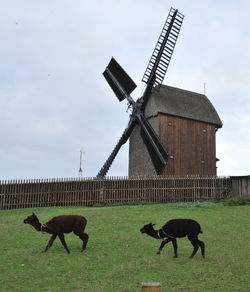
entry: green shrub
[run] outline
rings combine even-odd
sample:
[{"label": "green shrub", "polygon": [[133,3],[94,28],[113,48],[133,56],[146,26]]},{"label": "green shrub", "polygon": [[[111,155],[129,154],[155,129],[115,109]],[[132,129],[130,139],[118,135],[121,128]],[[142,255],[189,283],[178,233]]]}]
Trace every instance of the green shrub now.
[{"label": "green shrub", "polygon": [[245,205],[250,205],[250,197],[245,195],[238,195],[240,196],[231,197],[227,199],[224,201],[224,205],[232,206]]},{"label": "green shrub", "polygon": [[215,207],[216,205],[216,203],[212,201],[196,201],[194,202],[181,202],[173,203],[169,204],[170,207],[185,208],[191,208],[195,207],[195,208],[199,207],[197,208]]}]

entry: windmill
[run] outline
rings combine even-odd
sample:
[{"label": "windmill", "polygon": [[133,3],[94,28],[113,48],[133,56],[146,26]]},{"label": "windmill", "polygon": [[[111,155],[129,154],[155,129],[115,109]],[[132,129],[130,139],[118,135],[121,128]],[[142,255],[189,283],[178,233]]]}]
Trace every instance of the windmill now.
[{"label": "windmill", "polygon": [[127,99],[129,105],[132,109],[132,113],[128,125],[124,131],[112,152],[97,175],[97,177],[105,177],[121,146],[126,143],[136,125],[140,125],[140,134],[145,144],[157,174],[162,174],[164,168],[167,164],[168,158],[168,154],[154,130],[147,120],[144,115],[144,110],[153,90],[159,90],[164,78],[171,59],[183,20],[184,16],[175,9],[171,8],[166,21],[161,32],[145,72],[143,76],[142,81],[147,84],[142,97],[135,102],[130,95],[136,87],[135,83],[117,62],[114,58],[111,59],[103,74],[105,78],[120,101]]}]

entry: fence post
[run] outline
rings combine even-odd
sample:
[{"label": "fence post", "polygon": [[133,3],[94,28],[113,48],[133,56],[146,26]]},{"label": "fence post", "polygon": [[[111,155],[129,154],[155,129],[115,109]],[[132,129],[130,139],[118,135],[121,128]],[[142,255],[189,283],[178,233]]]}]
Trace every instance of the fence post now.
[{"label": "fence post", "polygon": [[142,282],[142,292],[161,292],[161,283],[159,282]]}]

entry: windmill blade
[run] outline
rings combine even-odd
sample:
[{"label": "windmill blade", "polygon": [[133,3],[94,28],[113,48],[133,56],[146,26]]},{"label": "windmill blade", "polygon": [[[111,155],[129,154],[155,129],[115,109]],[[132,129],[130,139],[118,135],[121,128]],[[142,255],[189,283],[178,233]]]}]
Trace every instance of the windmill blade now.
[{"label": "windmill blade", "polygon": [[100,170],[97,175],[97,178],[104,177],[105,177],[108,171],[116,156],[122,145],[126,143],[128,139],[136,124],[136,119],[132,118],[131,118],[127,128],[125,130],[119,140],[115,147],[106,161]]},{"label": "windmill blade", "polygon": [[[135,89],[136,85],[133,81],[117,62],[113,57],[110,62],[106,68],[103,74],[105,78],[120,101],[124,100],[126,98],[133,107],[134,111],[137,112],[137,108],[136,104],[132,98],[129,94]],[[135,117],[132,117],[127,127],[110,155],[97,175],[97,177],[104,177],[108,171],[110,167],[118,152],[122,145],[126,143],[136,123]]]},{"label": "windmill blade", "polygon": [[160,89],[160,85],[162,84],[172,56],[181,27],[184,17],[178,10],[171,8],[156,45],[145,72],[141,81],[146,82],[147,86],[143,95],[143,105],[142,109],[144,109],[148,99],[151,93],[152,88],[157,86],[158,90]]},{"label": "windmill blade", "polygon": [[105,78],[111,87],[115,94],[119,100],[120,101],[124,100],[126,97],[126,95],[130,95],[131,92],[136,88],[136,84],[134,82],[114,58],[112,58],[103,74]]},{"label": "windmill blade", "polygon": [[108,171],[118,152],[122,145],[126,143],[137,121],[140,123],[141,129],[141,135],[147,148],[155,168],[158,174],[161,174],[164,168],[167,163],[168,155],[155,132],[151,126],[145,118],[141,109],[141,105],[135,102],[129,94],[135,89],[136,85],[133,81],[117,62],[113,57],[109,64],[106,68],[103,74],[105,78],[120,101],[127,99],[130,105],[132,105],[133,109],[132,117],[127,128],[126,128],[118,142],[110,155],[97,175],[97,177],[104,177]]},{"label": "windmill blade", "polygon": [[168,156],[167,152],[159,139],[159,138],[152,127],[143,115],[144,114],[141,114],[139,120],[138,118],[141,128],[141,135],[144,142],[147,148],[147,149],[152,161],[158,175],[162,174],[164,168],[167,164]]},{"label": "windmill blade", "polygon": [[171,9],[164,25],[161,33],[152,55],[142,79],[147,85],[155,75],[154,85],[160,85],[163,80],[172,56],[172,55],[184,17],[185,16],[178,12],[179,11],[172,8]]}]

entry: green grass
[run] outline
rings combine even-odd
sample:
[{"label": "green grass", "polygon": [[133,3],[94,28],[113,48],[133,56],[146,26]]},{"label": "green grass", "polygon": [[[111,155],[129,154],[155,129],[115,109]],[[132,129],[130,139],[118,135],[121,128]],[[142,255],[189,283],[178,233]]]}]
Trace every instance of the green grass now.
[{"label": "green grass", "polygon": [[[249,278],[250,265],[249,246],[249,224],[250,206],[226,206],[207,202],[192,204],[161,204],[88,208],[48,208],[5,210],[0,211],[0,291],[52,291],[131,291],[141,291],[141,282],[157,281],[162,283],[162,292],[167,291],[250,291]],[[171,244],[166,245],[161,255],[155,255],[161,242],[144,234],[140,234],[139,230],[143,225],[152,221],[158,229],[168,220],[174,218],[193,218],[201,224],[203,232],[199,237],[206,243],[206,259],[202,260],[200,249],[192,260],[188,258],[192,251],[192,246],[186,238],[178,240],[178,249],[179,255],[178,259],[173,258],[173,248]],[[23,224],[23,219],[34,211],[42,223],[59,214],[83,214],[88,220],[86,231],[90,237],[85,253],[80,252],[82,242],[73,233],[66,235],[66,241],[71,252],[69,256],[57,238],[48,253],[42,253],[49,239],[49,235],[38,232],[30,226]]]}]

